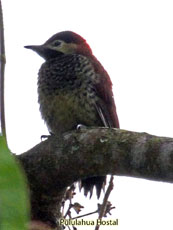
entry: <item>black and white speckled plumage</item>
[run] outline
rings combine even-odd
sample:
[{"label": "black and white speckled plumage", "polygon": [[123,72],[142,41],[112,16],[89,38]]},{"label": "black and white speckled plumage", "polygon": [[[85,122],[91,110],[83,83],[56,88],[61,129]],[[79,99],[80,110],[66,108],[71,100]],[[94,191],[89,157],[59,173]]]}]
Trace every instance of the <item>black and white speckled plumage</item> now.
[{"label": "black and white speckled plumage", "polygon": [[81,55],[74,55],[64,55],[51,60],[44,63],[41,68],[39,72],[38,85],[38,89],[40,108],[41,113],[49,128],[50,132],[55,134],[59,134],[76,128],[78,124],[82,124],[88,126],[104,126],[95,107],[96,103],[99,99],[96,93],[93,82],[97,81],[94,69],[90,61],[85,57]]}]

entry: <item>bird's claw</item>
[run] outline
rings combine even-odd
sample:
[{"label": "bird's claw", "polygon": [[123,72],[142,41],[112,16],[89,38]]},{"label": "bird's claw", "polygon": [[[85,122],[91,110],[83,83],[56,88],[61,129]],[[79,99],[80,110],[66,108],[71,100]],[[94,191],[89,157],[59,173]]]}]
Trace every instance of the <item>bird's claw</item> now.
[{"label": "bird's claw", "polygon": [[44,139],[47,139],[52,135],[40,135],[42,136],[40,137],[42,142]]},{"label": "bird's claw", "polygon": [[78,124],[76,128],[78,131],[81,130],[88,128],[87,127],[87,126],[80,124]]}]

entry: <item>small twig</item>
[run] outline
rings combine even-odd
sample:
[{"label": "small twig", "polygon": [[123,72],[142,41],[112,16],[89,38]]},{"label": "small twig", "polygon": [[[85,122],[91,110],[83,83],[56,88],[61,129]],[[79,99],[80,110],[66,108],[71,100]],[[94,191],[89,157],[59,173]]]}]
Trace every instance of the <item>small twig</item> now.
[{"label": "small twig", "polygon": [[[113,181],[114,177],[112,175],[109,182],[109,185],[105,194],[102,205],[101,204],[101,208],[100,210],[98,219],[102,219],[105,213],[107,205],[107,202],[110,194],[113,188]],[[99,230],[100,225],[97,225],[95,228],[95,230]]]},{"label": "small twig", "polygon": [[66,218],[69,213],[70,209],[72,208],[72,204],[70,203],[66,213],[64,216],[64,220]]},{"label": "small twig", "polygon": [[75,217],[71,218],[72,219],[76,219],[90,215],[97,213],[98,213],[98,210],[96,210],[96,211],[85,214]]},{"label": "small twig", "polygon": [[6,136],[5,119],[4,102],[4,80],[5,62],[5,55],[4,38],[4,32],[3,21],[3,17],[1,1],[0,2],[0,118],[1,130],[0,132],[2,132],[1,134],[4,138],[7,145]]},{"label": "small twig", "polygon": [[62,214],[64,213],[65,203],[68,199],[69,201],[69,206],[65,215],[64,216],[65,219],[66,217],[69,213],[70,209],[73,207],[72,200],[74,196],[75,194],[76,196],[75,190],[76,188],[74,182],[73,185],[69,186],[71,187],[67,189],[65,194],[64,201],[62,205]]},{"label": "small twig", "polygon": [[64,215],[65,204],[65,200],[63,200],[62,203],[61,207],[62,211],[61,212],[63,217]]}]

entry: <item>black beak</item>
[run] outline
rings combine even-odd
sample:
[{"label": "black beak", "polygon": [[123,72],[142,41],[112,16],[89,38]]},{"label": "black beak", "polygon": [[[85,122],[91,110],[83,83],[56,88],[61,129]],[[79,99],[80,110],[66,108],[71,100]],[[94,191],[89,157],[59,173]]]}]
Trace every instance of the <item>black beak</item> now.
[{"label": "black beak", "polygon": [[24,48],[30,49],[34,51],[39,55],[44,58],[45,58],[45,53],[46,47],[43,45],[30,45],[28,46],[24,46]]},{"label": "black beak", "polygon": [[31,45],[29,46],[24,46],[24,48],[31,49],[32,49],[33,46]]},{"label": "black beak", "polygon": [[42,52],[43,50],[43,46],[41,45],[30,45],[28,46],[24,46],[24,48],[30,49],[38,53]]},{"label": "black beak", "polygon": [[58,57],[56,56],[64,54],[60,52],[59,52],[48,47],[48,46],[44,44],[42,45],[34,45],[24,46],[25,48],[30,49],[34,51],[39,55],[46,60],[48,59]]}]

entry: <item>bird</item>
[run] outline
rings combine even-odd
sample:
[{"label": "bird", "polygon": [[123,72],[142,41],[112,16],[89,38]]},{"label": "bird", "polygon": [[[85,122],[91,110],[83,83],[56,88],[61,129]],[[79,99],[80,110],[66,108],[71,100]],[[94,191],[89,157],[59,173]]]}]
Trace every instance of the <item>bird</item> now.
[{"label": "bird", "polygon": [[[55,34],[44,43],[41,45],[33,45],[25,46],[25,48],[33,50],[45,60],[40,69],[38,75],[38,101],[40,105],[40,110],[42,117],[46,124],[50,133],[57,135],[61,135],[66,132],[76,129],[80,125],[91,127],[102,127],[119,128],[119,121],[116,110],[116,107],[112,90],[112,82],[107,72],[102,65],[93,54],[92,50],[85,39],[77,33],[70,31],[63,31]],[[99,199],[101,192],[104,188],[106,180],[106,176],[96,176],[82,179],[81,186],[84,190],[84,195],[87,196],[89,192],[91,198],[94,186],[96,189],[97,198]]]}]

